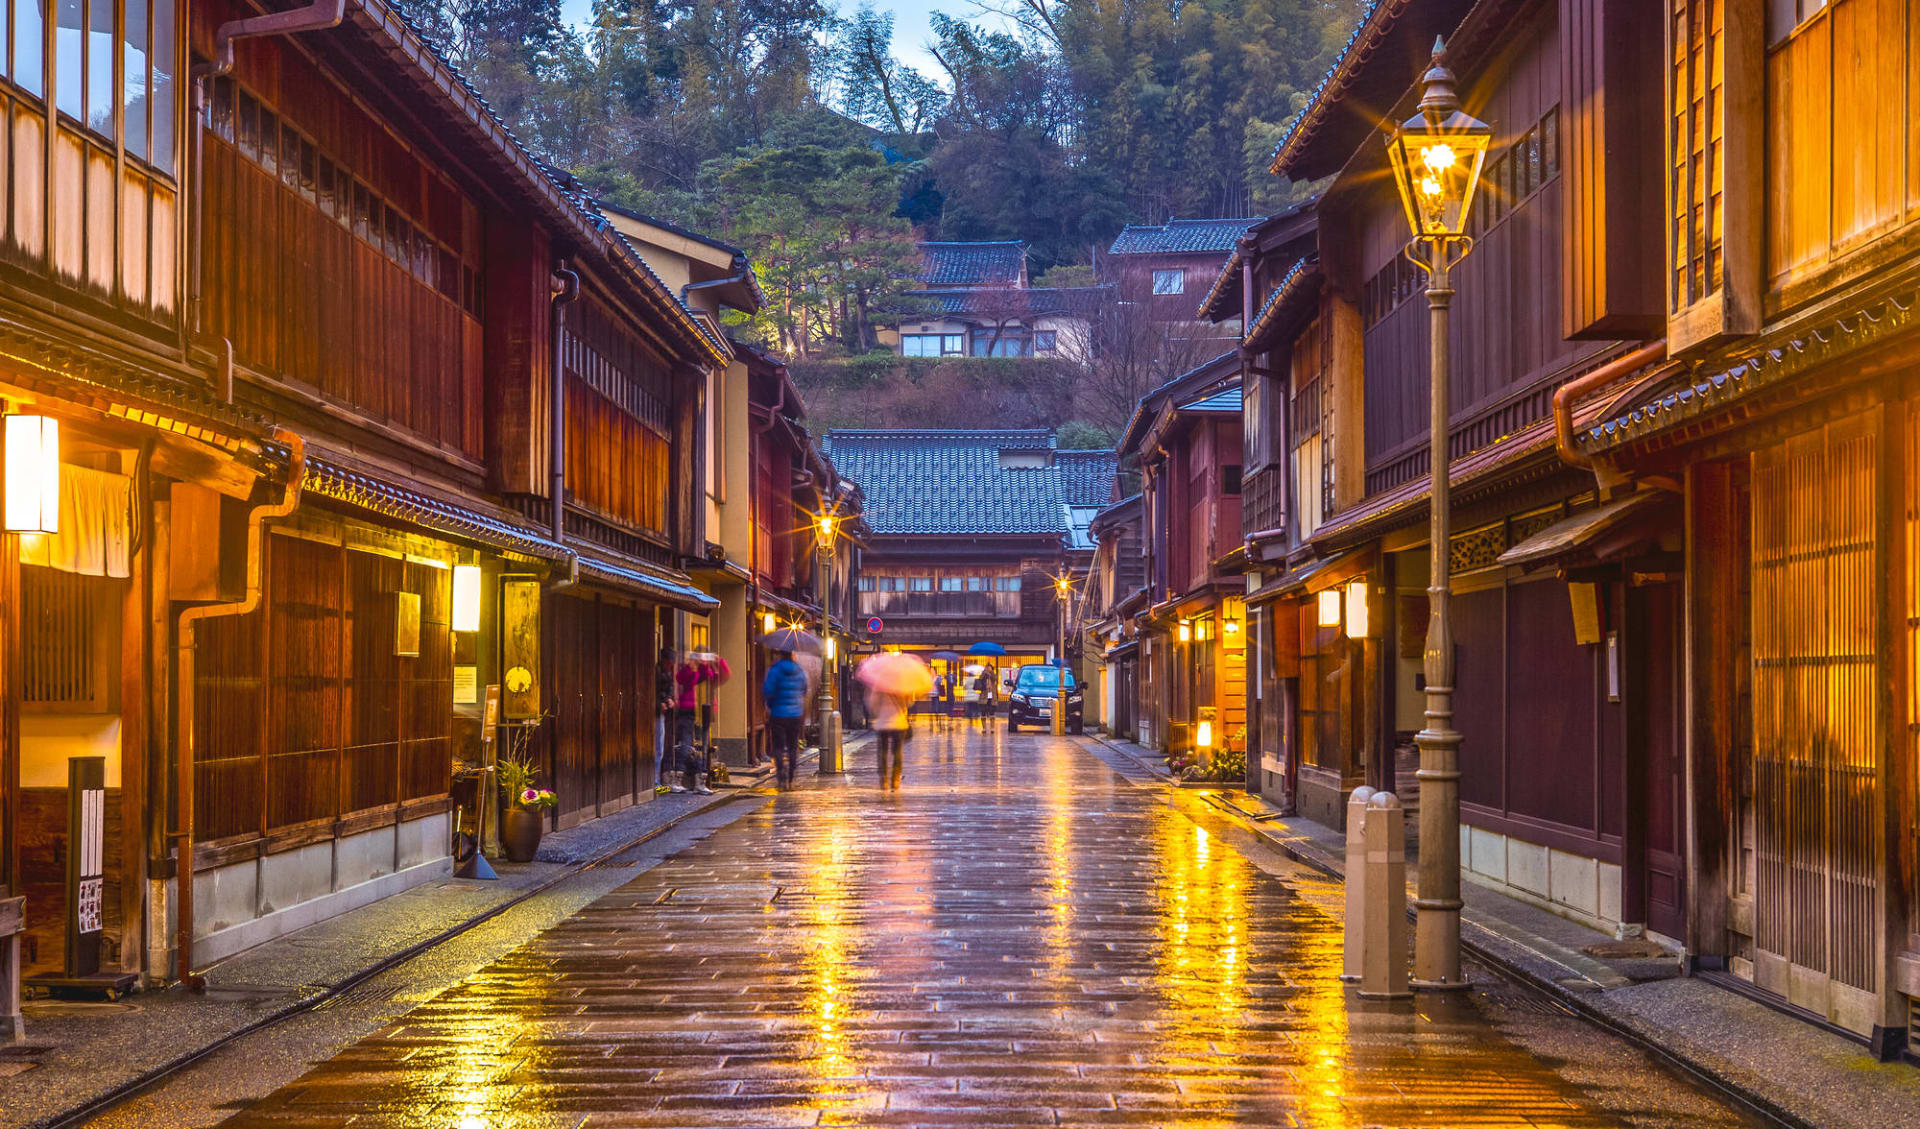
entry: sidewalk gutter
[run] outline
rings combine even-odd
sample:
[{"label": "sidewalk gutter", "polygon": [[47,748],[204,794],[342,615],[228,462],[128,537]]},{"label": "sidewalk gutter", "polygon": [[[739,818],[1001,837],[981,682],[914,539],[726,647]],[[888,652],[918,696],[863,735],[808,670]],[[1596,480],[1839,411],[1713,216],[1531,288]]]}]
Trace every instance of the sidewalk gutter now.
[{"label": "sidewalk gutter", "polygon": [[148,1069],[77,1106],[25,1124],[35,1129],[58,1129],[78,1125],[227,1046],[315,1007],[456,937],[491,920],[587,870],[662,835],[696,816],[704,815],[760,793],[748,788],[721,788],[706,802],[690,808],[635,836],[620,841],[578,861],[569,861],[559,870],[507,898],[434,935],[402,947],[312,993],[301,996],[207,1042]]},{"label": "sidewalk gutter", "polygon": [[[1652,1022],[1637,1023],[1595,1005],[1596,992],[1575,990],[1539,969],[1539,962],[1567,970],[1580,979],[1602,986],[1587,970],[1565,962],[1557,954],[1540,951],[1552,945],[1534,937],[1535,944],[1506,934],[1464,912],[1461,947],[1493,968],[1533,988],[1582,1017],[1637,1046],[1760,1117],[1793,1129],[1834,1129],[1809,1120],[1716,1065],[1673,1044],[1672,1032]],[[1294,832],[1283,823],[1276,827],[1235,804],[1205,794],[1202,799],[1290,858],[1344,884],[1344,857],[1308,835]],[[1176,784],[1163,765],[1139,756],[1134,749],[1103,735],[1087,735],[1170,786]]]}]

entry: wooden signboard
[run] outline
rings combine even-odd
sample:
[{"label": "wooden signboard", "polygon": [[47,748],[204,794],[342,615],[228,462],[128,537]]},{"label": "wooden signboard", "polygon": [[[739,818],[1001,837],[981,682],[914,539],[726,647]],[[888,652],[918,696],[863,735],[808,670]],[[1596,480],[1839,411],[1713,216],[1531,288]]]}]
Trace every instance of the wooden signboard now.
[{"label": "wooden signboard", "polygon": [[508,720],[523,720],[541,716],[541,634],[540,611],[542,593],[539,577],[509,574],[501,580],[502,604],[501,627],[503,683],[502,716]]}]

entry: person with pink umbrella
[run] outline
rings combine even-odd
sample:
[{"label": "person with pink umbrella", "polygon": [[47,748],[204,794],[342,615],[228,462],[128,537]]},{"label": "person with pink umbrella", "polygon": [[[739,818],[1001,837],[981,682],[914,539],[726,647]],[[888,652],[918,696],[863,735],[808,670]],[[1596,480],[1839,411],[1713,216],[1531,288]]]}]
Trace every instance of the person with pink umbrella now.
[{"label": "person with pink umbrella", "polygon": [[878,765],[880,786],[898,789],[903,769],[904,744],[909,735],[910,712],[914,702],[929,693],[933,684],[931,672],[923,661],[914,656],[896,652],[883,652],[869,657],[860,664],[855,677],[866,686],[865,700],[871,724],[878,737]]}]

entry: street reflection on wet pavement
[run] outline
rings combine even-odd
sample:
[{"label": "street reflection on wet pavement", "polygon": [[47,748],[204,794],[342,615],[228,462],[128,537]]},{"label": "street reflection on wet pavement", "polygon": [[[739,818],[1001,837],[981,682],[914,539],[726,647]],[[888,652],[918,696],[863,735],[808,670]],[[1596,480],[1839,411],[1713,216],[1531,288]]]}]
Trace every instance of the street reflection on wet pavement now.
[{"label": "street reflection on wet pavement", "polygon": [[811,781],[705,839],[225,1122],[229,1127],[406,1125],[415,1127],[1217,1125],[1364,1127],[1727,1125],[1739,1120],[1704,1096],[1639,1117],[1633,1078],[1611,1079],[1605,1103],[1505,1037],[1468,997],[1426,998],[1409,1005],[1362,1004],[1337,981],[1341,939],[1325,882],[1270,874],[1153,789],[1130,786],[1075,740],[922,730],[908,745],[904,788],[877,789],[870,753],[854,757],[847,776]]}]

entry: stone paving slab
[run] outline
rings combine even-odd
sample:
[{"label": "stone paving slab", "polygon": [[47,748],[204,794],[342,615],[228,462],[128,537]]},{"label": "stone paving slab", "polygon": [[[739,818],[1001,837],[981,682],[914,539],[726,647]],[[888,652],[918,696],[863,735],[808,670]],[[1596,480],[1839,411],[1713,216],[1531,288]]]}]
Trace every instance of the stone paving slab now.
[{"label": "stone paving slab", "polygon": [[[1387,1006],[1362,1003],[1338,982],[1337,889],[1313,872],[1278,874],[1152,790],[1131,786],[1069,739],[923,732],[908,747],[904,788],[880,788],[864,755],[845,777],[772,798],[229,1118],[230,1128],[339,1126],[1246,1125],[1453,1127],[1487,1125],[1690,1129],[1751,1124],[1734,1111],[1671,1080],[1620,1071],[1617,1052],[1590,1044],[1583,1057],[1614,1069],[1580,1083],[1503,1035],[1473,998],[1452,995]],[[1594,1045],[1591,1030],[1565,1018],[1560,1025]]]},{"label": "stone paving slab", "polygon": [[[1744,996],[1691,977],[1649,977],[1651,962],[1596,959],[1583,950],[1612,937],[1470,882],[1464,887],[1463,945],[1576,1009],[1658,1050],[1684,1068],[1734,1092],[1778,1119],[1820,1129],[1874,1129],[1889,1125],[1920,1125],[1920,1070],[1909,1064],[1875,1062],[1862,1045],[1792,1018]],[[1309,820],[1289,817],[1248,819],[1247,828],[1307,864],[1338,878],[1345,870],[1344,833]],[[1103,738],[1099,743],[1126,758],[1139,780],[1167,777],[1160,757],[1139,745]],[[1266,816],[1273,808],[1243,792],[1226,803],[1247,816]],[[1409,875],[1413,872],[1418,847],[1409,846]]]}]

